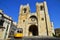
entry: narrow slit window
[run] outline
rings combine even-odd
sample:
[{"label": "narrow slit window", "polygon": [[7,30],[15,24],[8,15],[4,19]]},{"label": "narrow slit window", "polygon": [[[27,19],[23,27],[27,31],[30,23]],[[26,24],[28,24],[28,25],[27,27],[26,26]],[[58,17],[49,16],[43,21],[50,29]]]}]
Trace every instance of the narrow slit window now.
[{"label": "narrow slit window", "polygon": [[40,19],[43,20],[44,20],[44,18]]},{"label": "narrow slit window", "polygon": [[25,20],[22,21],[25,22]]}]

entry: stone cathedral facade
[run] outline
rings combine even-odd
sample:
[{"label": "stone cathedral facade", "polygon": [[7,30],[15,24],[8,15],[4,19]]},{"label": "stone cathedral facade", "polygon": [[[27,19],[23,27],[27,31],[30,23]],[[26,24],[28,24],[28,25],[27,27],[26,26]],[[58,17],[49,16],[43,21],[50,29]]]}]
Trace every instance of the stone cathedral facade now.
[{"label": "stone cathedral facade", "polygon": [[44,2],[40,3],[36,3],[36,12],[35,13],[31,13],[30,10],[29,4],[25,5],[21,5],[20,8],[18,21],[18,25],[17,28],[22,28],[23,30],[23,36],[53,36],[54,31],[53,24],[50,20],[48,12],[48,10],[47,5],[45,0]]}]

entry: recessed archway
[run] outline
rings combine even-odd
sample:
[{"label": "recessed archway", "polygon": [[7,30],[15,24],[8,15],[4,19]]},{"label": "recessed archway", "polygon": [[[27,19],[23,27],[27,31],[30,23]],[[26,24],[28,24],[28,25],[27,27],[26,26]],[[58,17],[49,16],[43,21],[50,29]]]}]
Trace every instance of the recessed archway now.
[{"label": "recessed archway", "polygon": [[32,34],[32,36],[38,36],[38,27],[35,25],[31,25],[29,28],[29,32],[33,33]]}]

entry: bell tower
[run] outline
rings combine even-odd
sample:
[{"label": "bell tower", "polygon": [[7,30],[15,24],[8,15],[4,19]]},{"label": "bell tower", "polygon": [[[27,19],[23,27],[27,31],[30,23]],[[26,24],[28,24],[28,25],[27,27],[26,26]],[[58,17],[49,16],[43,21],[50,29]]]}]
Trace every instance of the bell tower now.
[{"label": "bell tower", "polygon": [[45,20],[46,22],[45,17],[44,8],[45,8],[43,3],[36,3],[36,11],[38,19],[38,24],[39,36],[42,36],[47,35],[46,27],[46,23]]},{"label": "bell tower", "polygon": [[36,3],[36,9],[38,20],[39,31],[39,35],[45,36],[43,35],[52,36],[52,32],[51,28],[52,30],[50,20],[47,7],[46,1],[42,2],[44,3]]},{"label": "bell tower", "polygon": [[18,21],[18,25],[17,28],[22,28],[23,29],[23,33],[25,36],[25,33],[26,21],[30,10],[29,5],[29,4],[25,5],[21,5],[20,8]]}]

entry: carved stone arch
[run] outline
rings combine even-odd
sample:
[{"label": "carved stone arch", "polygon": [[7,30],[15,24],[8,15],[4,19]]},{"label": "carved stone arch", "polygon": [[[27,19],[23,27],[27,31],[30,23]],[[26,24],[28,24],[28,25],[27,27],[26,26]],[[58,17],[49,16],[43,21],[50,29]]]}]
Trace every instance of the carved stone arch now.
[{"label": "carved stone arch", "polygon": [[36,25],[30,25],[29,28],[28,32],[29,30],[29,35],[31,32],[32,36],[38,36],[38,26]]}]

